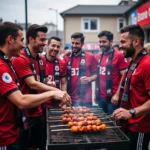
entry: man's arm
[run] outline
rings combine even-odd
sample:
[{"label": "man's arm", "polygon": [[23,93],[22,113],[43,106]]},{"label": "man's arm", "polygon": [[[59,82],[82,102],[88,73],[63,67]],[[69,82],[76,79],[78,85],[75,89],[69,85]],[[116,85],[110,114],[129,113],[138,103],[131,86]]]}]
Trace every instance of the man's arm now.
[{"label": "man's arm", "polygon": [[128,67],[128,63],[126,61],[125,63],[124,55],[123,54],[119,52],[117,55],[118,55],[118,63],[117,61],[118,70],[119,70],[121,77],[122,75],[119,86],[115,94],[112,98],[111,102],[115,105],[117,105],[119,100],[120,87],[123,79],[123,76],[127,67]]},{"label": "man's arm", "polygon": [[27,94],[23,95],[21,92],[21,91],[18,90],[14,92],[9,95],[8,94],[8,99],[13,103],[20,109],[23,109],[35,107],[45,102],[50,99],[54,98],[55,99],[61,100],[63,102],[61,103],[66,103],[70,102],[70,99],[68,97],[66,92],[60,91],[51,91],[45,92],[41,94]]},{"label": "man's arm", "polygon": [[35,76],[31,76],[24,79],[25,82],[30,88],[31,89],[37,90],[42,92],[49,91],[58,91],[60,90],[54,87],[50,86],[49,86],[40,82],[36,81],[34,77]]},{"label": "man's arm", "polygon": [[66,77],[62,77],[64,78],[61,78],[61,90],[63,91],[67,91],[67,81]]},{"label": "man's arm", "polygon": [[[118,108],[120,109],[115,110],[113,114],[112,113],[112,117],[117,119],[117,120],[121,119],[125,119],[126,120],[132,117],[132,116],[129,111],[130,110],[127,110],[123,108]],[[150,99],[148,100],[142,105],[138,107],[134,108],[135,112],[135,116],[140,116],[145,115],[149,113],[150,113]],[[149,94],[150,96],[150,93]]]},{"label": "man's arm", "polygon": [[111,100],[112,104],[117,105],[119,100],[120,88],[122,81],[124,76],[123,76],[125,72],[125,70],[121,70],[120,72],[121,76],[122,76],[120,81],[119,86],[116,92],[113,96]]},{"label": "man's arm", "polygon": [[13,62],[13,66],[16,72],[19,79],[23,79],[24,81],[29,87],[31,89],[37,90],[43,92],[47,91],[51,91],[60,90],[50,86],[48,86],[40,82],[36,81],[33,75],[32,71],[30,67],[30,63],[26,57],[22,56],[21,57],[17,57],[13,59],[12,64]]}]

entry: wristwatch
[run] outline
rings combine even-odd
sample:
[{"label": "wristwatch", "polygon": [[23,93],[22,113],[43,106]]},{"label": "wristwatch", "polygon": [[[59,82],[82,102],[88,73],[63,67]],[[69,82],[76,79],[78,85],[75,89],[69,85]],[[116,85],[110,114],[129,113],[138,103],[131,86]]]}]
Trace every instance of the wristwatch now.
[{"label": "wristwatch", "polygon": [[130,109],[129,111],[132,116],[132,118],[135,117],[135,113],[136,113],[134,109]]}]

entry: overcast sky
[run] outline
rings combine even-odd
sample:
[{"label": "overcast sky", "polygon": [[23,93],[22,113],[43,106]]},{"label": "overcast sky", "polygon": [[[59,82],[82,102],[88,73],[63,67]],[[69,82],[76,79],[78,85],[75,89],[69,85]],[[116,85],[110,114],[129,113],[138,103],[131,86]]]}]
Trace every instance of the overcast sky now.
[{"label": "overcast sky", "polygon": [[[56,24],[56,14],[54,11],[50,11],[49,8],[57,9],[59,13],[71,8],[72,7],[73,7],[80,4],[91,4],[96,5],[100,4],[105,5],[116,5],[122,0],[28,0],[28,22],[31,23],[43,24],[46,22],[52,22]],[[0,18],[3,18],[4,21],[10,21],[15,22],[13,21],[17,20],[17,22],[24,23],[25,21],[25,4],[24,6],[25,0],[0,0]],[[58,28],[62,30],[63,28],[63,20],[61,16],[59,14],[58,21]]]}]

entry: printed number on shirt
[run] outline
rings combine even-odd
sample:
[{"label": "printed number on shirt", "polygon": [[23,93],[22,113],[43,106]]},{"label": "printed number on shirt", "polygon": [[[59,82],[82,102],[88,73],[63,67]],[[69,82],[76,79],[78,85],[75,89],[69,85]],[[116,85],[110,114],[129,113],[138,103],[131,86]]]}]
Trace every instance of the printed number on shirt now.
[{"label": "printed number on shirt", "polygon": [[79,68],[72,68],[71,71],[71,76],[78,76],[79,74]]},{"label": "printed number on shirt", "polygon": [[100,67],[100,75],[105,75],[106,73],[106,67]]}]

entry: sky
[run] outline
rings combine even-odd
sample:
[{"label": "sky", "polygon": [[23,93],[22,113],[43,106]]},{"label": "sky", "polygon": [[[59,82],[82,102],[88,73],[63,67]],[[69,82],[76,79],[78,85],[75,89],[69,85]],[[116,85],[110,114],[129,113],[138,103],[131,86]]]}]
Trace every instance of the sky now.
[{"label": "sky", "polygon": [[[56,24],[56,12],[48,9],[50,8],[54,9],[58,11],[58,27],[59,30],[63,30],[63,19],[59,14],[60,13],[75,6],[80,4],[81,5],[89,4],[90,5],[116,5],[122,0],[28,0],[28,22],[32,24],[34,23],[39,24],[43,24],[47,22],[54,22],[52,23]],[[3,21],[10,21],[15,22],[15,20],[20,23],[24,23],[25,21],[25,0],[0,0],[0,18],[3,18]]]}]

